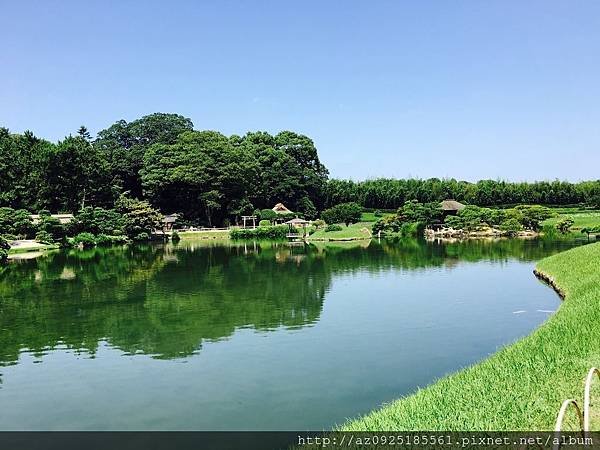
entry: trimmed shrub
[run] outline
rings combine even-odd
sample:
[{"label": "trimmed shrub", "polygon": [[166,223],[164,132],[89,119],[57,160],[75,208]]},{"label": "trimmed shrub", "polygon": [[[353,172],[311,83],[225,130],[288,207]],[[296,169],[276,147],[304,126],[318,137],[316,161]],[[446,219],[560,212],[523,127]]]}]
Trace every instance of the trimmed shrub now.
[{"label": "trimmed shrub", "polygon": [[518,233],[523,228],[520,222],[515,218],[511,218],[506,220],[501,224],[500,229],[502,231],[509,236],[516,236]]},{"label": "trimmed shrub", "polygon": [[342,231],[343,227],[339,225],[335,224],[329,224],[331,225],[327,225],[324,230],[325,232],[329,232]]},{"label": "trimmed shrub", "polygon": [[35,240],[40,243],[47,244],[51,244],[55,242],[51,234],[46,231],[42,230],[36,233]]},{"label": "trimmed shrub", "polygon": [[91,233],[83,232],[78,234],[73,238],[71,240],[72,245],[81,247],[86,248],[94,247],[96,244],[96,237]]},{"label": "trimmed shrub", "polygon": [[171,235],[171,241],[174,242],[178,242],[182,239],[177,231],[173,231]]},{"label": "trimmed shrub", "polygon": [[287,225],[281,225],[279,226],[259,227],[255,229],[235,229],[231,230],[230,235],[232,239],[284,239],[287,235],[289,229]]},{"label": "trimmed shrub", "polygon": [[133,237],[133,240],[137,242],[145,241],[149,241],[150,240],[150,236],[149,234],[145,232],[141,232]]},{"label": "trimmed shrub", "polygon": [[123,235],[112,235],[100,234],[96,236],[96,245],[101,246],[120,245],[128,243],[128,238]]},{"label": "trimmed shrub", "polygon": [[269,220],[260,220],[259,225],[259,227],[262,227],[271,226],[271,221]]}]

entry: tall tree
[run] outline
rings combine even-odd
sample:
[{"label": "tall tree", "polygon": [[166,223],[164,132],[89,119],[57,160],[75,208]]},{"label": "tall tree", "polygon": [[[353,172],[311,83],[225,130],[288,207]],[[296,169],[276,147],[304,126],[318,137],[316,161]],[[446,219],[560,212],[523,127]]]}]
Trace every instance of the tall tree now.
[{"label": "tall tree", "polygon": [[175,143],[179,134],[193,129],[193,124],[190,119],[176,114],[154,113],[128,123],[124,120],[119,120],[108,128],[99,132],[94,144],[107,158],[114,188],[117,192],[128,191],[134,196],[142,196],[141,178],[139,172],[143,165],[143,159],[147,150],[154,144],[171,144]]}]

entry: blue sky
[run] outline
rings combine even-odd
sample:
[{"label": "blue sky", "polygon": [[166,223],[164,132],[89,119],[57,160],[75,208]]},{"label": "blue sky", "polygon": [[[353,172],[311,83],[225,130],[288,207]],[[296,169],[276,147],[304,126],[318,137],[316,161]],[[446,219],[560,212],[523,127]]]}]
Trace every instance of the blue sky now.
[{"label": "blue sky", "polygon": [[360,179],[379,177],[451,177],[468,180],[495,178],[514,180],[569,179],[598,179],[600,132],[600,2],[594,1],[319,1],[54,1],[22,2],[0,0],[0,124],[18,133],[30,128],[37,135],[56,141],[84,124],[94,133],[121,118],[131,120],[153,112],[176,112],[191,118],[197,129],[215,129],[227,134],[242,134],[250,129],[277,132],[286,128],[312,136],[333,177]]}]

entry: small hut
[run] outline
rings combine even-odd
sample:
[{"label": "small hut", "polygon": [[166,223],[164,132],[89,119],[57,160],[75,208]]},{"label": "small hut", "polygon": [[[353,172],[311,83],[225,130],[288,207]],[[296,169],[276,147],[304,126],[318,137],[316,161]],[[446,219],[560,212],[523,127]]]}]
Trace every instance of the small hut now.
[{"label": "small hut", "polygon": [[165,232],[169,232],[173,231],[174,225],[177,220],[179,216],[178,214],[172,214],[170,215],[165,215],[163,219],[163,231]]},{"label": "small hut", "polygon": [[[289,230],[287,236],[290,239],[297,239],[306,237],[307,233],[307,228],[310,224],[310,222],[300,218],[295,218],[290,220],[284,223],[289,226]],[[298,233],[296,229],[301,228],[301,233]]]},{"label": "small hut", "polygon": [[448,199],[441,202],[441,207],[444,216],[455,215],[461,210],[465,208],[465,205],[459,202],[452,199]]}]

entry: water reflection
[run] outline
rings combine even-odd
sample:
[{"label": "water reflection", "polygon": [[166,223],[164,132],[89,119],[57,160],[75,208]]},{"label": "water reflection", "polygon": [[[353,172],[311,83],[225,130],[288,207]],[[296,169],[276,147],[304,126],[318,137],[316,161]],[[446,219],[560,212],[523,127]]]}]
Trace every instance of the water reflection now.
[{"label": "water reflection", "polygon": [[185,357],[201,351],[204,342],[225,339],[242,327],[264,332],[283,327],[291,329],[309,326],[319,320],[325,296],[335,275],[360,271],[372,273],[395,269],[413,270],[439,266],[451,267],[459,261],[506,261],[510,259],[532,261],[577,244],[571,241],[515,240],[455,242],[447,244],[408,240],[393,242],[369,242],[291,246],[285,243],[233,243],[229,245],[184,241],[177,245],[159,246],[155,245],[55,252],[36,259],[14,261],[0,275],[0,365],[15,364],[24,349],[42,359],[49,349],[64,347],[93,356],[97,352],[99,343],[104,341],[128,354],[143,354],[162,359]]}]

